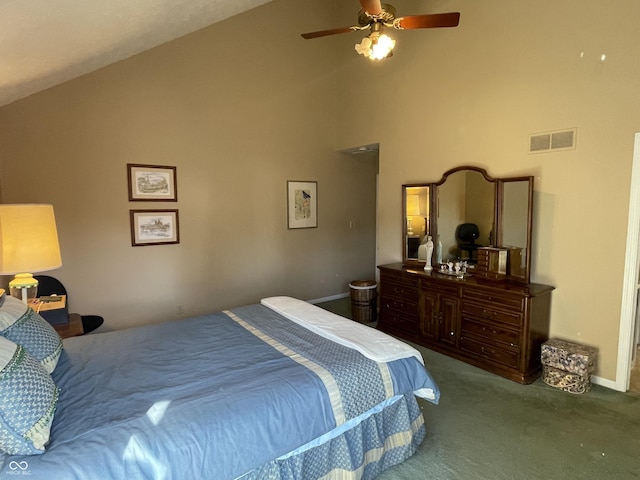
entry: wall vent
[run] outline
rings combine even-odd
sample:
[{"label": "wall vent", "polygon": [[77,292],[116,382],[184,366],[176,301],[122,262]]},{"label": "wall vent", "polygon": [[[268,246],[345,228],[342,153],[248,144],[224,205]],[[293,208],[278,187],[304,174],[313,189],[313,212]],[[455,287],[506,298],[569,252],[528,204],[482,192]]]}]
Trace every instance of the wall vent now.
[{"label": "wall vent", "polygon": [[531,135],[529,139],[529,153],[539,153],[553,151],[576,149],[576,144],[577,128],[558,131],[546,132]]}]

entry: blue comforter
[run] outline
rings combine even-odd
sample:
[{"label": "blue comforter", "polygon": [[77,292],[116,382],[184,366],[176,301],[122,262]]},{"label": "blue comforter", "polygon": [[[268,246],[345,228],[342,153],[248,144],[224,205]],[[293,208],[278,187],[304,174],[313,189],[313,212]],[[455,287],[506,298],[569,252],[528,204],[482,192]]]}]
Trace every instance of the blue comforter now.
[{"label": "blue comforter", "polygon": [[37,456],[4,458],[2,474],[13,474],[10,465],[26,461],[30,479],[77,479],[200,478],[233,479],[299,447],[370,409],[386,399],[423,388],[438,389],[420,362],[414,358],[383,364],[367,359],[356,351],[328,340],[290,321],[260,304],[191,319],[65,340],[65,349],[53,377],[60,389],[60,398],[46,454]]}]

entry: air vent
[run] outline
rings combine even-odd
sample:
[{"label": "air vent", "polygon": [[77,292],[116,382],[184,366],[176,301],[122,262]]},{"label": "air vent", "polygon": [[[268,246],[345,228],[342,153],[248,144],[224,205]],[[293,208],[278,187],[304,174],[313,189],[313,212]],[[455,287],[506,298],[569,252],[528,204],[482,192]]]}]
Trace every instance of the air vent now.
[{"label": "air vent", "polygon": [[576,140],[577,128],[565,130],[541,133],[531,135],[529,143],[529,153],[539,153],[553,151],[576,149]]}]

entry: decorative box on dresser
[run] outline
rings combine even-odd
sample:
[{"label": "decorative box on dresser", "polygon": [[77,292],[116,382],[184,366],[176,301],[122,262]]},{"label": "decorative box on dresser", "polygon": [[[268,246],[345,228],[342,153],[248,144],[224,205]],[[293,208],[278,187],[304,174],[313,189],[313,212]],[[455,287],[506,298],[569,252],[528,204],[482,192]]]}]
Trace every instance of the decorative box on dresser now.
[{"label": "decorative box on dresser", "polygon": [[383,331],[392,334],[523,384],[530,383],[541,375],[540,347],[548,338],[552,286],[534,283],[522,284],[494,280],[472,275],[463,278],[442,274],[435,270],[428,272],[421,268],[399,264],[380,265],[380,310],[378,328]]}]

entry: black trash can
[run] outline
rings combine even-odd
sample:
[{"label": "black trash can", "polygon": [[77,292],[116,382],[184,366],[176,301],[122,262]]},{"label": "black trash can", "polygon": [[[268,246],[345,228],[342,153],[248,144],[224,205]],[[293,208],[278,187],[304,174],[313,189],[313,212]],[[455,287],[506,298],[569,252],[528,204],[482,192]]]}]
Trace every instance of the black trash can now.
[{"label": "black trash can", "polygon": [[350,289],[351,306],[352,314],[352,319],[360,323],[369,323],[377,321],[377,282],[370,280],[356,280],[349,283]]}]

